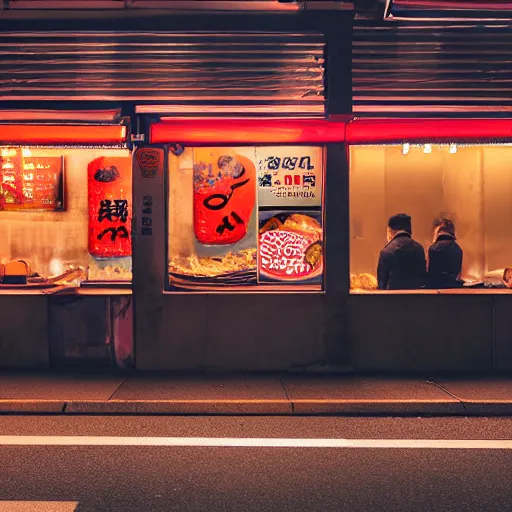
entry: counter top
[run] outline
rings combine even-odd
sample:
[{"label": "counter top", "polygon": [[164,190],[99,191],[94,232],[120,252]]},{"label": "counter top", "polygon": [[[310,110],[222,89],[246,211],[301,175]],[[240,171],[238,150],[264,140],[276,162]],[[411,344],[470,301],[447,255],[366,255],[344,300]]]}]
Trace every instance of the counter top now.
[{"label": "counter top", "polygon": [[49,296],[54,295],[97,296],[129,296],[133,294],[132,289],[122,288],[100,288],[86,287],[88,288],[65,286],[58,286],[51,288],[33,289],[22,289],[18,288],[14,289],[0,289],[0,296],[28,296],[45,295]]},{"label": "counter top", "polygon": [[132,289],[126,288],[110,288],[106,287],[102,288],[98,287],[66,287],[65,289],[59,292],[59,295],[65,295],[88,296],[131,296],[133,293]]},{"label": "counter top", "polygon": [[366,290],[350,291],[350,295],[461,295],[465,296],[474,295],[512,295],[512,289],[504,288],[484,289],[486,288],[458,288],[454,289],[429,289],[407,290]]},{"label": "counter top", "polygon": [[21,296],[32,296],[53,295],[61,292],[68,288],[67,286],[57,286],[50,288],[8,288],[0,289],[0,296]]}]

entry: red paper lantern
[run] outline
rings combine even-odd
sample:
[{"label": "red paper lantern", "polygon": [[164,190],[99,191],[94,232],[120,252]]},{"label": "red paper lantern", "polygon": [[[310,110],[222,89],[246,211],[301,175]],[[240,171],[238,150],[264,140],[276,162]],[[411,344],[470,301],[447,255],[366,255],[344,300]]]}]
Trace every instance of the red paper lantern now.
[{"label": "red paper lantern", "polygon": [[131,159],[120,157],[100,157],[91,162],[88,166],[89,235],[88,246],[91,255],[98,258],[115,258],[131,256],[132,252],[131,235],[132,203]]},{"label": "red paper lantern", "polygon": [[231,151],[220,148],[214,150],[206,148],[194,148],[194,229],[196,238],[200,243],[210,245],[223,245],[234,244],[246,236],[250,219],[256,201],[256,168],[251,160]]}]

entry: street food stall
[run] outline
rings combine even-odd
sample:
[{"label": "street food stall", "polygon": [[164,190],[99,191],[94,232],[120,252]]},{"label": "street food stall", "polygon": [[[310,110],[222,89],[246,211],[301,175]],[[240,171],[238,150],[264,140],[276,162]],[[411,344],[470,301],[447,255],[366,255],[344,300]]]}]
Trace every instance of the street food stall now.
[{"label": "street food stall", "polygon": [[[512,265],[512,247],[508,229],[512,219],[511,193],[512,187],[512,119],[453,119],[357,119],[347,124],[350,200],[350,266],[351,286],[348,315],[349,331],[355,365],[361,368],[445,370],[507,368],[512,364],[510,310],[512,299],[509,276]],[[423,246],[428,266],[436,236],[435,226],[440,219],[454,227],[453,237],[463,252],[462,267],[456,283],[445,287],[428,286],[428,275],[424,286],[407,290],[379,289],[377,271],[380,251],[386,244],[386,226],[390,217],[401,212],[412,218],[412,238]]]},{"label": "street food stall", "polygon": [[130,324],[131,290],[131,203],[132,197],[131,154],[127,144],[127,127],[117,122],[89,124],[66,121],[18,122],[0,124],[0,281],[2,332],[0,343],[1,367],[44,367],[50,364],[64,364],[85,362],[125,366],[131,364],[131,324],[128,330],[125,323]]},{"label": "street food stall", "polygon": [[253,369],[286,368],[320,360],[324,357],[323,333],[326,284],[325,275],[329,251],[326,244],[325,189],[329,174],[329,146],[341,148],[346,124],[316,119],[176,119],[163,117],[147,126],[147,144],[138,146],[134,154],[134,197],[137,241],[134,248],[134,292],[136,296],[135,332],[138,368],[194,368]]}]

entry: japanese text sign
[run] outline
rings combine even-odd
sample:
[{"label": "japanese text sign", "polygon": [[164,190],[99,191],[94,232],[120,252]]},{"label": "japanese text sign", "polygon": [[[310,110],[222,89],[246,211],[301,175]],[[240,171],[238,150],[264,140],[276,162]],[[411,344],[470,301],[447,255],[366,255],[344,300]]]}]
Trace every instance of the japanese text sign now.
[{"label": "japanese text sign", "polygon": [[89,251],[92,256],[100,258],[114,258],[131,256],[131,231],[132,205],[131,162],[129,158],[112,158],[100,157],[90,163],[88,167],[89,234]]},{"label": "japanese text sign", "polygon": [[258,202],[260,207],[279,206],[310,207],[322,205],[323,148],[314,146],[278,146],[276,147],[260,147],[256,149],[258,176]]},{"label": "japanese text sign", "polygon": [[246,236],[249,222],[256,200],[256,169],[254,163],[248,158],[238,153],[234,149],[214,148],[194,148],[193,154],[194,190],[193,202],[194,206],[194,230],[196,238],[200,243],[208,245],[221,245],[234,244]]}]

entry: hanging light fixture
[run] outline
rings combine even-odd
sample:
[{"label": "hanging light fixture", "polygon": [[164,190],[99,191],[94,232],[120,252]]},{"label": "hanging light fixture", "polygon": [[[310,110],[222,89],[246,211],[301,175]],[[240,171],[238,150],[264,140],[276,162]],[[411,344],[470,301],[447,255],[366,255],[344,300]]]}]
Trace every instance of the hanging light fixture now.
[{"label": "hanging light fixture", "polygon": [[451,144],[449,150],[450,154],[455,154],[457,151],[457,145],[455,144]]},{"label": "hanging light fixture", "polygon": [[424,153],[427,154],[431,153],[432,152],[432,148],[431,144],[425,144],[424,147]]},{"label": "hanging light fixture", "polygon": [[410,144],[408,143],[404,143],[403,146],[402,151],[403,155],[407,155],[409,153],[410,149]]}]

